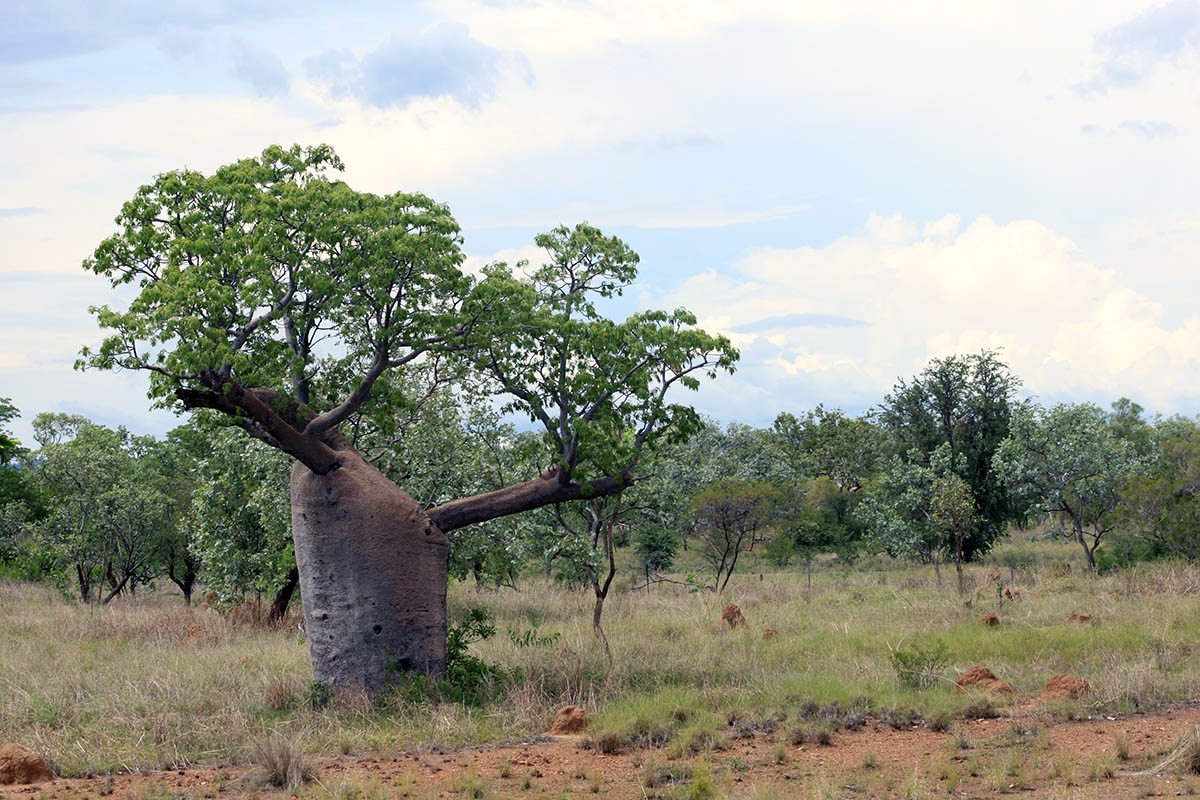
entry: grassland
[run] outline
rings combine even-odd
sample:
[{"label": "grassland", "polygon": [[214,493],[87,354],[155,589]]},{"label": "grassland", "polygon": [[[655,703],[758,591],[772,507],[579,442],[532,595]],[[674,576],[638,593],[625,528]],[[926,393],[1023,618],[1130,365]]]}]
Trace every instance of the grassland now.
[{"label": "grassland", "polygon": [[[1017,540],[969,571],[974,588],[969,606],[955,593],[952,572],[939,587],[930,568],[877,560],[847,568],[823,563],[810,591],[801,572],[753,572],[737,575],[724,596],[667,583],[641,591],[619,590],[606,606],[605,624],[615,657],[611,672],[590,631],[591,597],[529,577],[518,591],[451,586],[451,618],[476,605],[492,610],[498,634],[473,646],[473,653],[510,672],[492,686],[491,699],[478,708],[399,694],[376,703],[350,693],[314,704],[303,634],[295,621],[268,631],[207,609],[184,609],[176,596],[150,593],[103,608],[80,607],[48,587],[0,583],[0,741],[16,741],[44,755],[60,775],[89,775],[196,764],[243,764],[266,740],[285,739],[309,754],[448,753],[467,745],[518,742],[545,730],[558,706],[579,704],[591,711],[590,746],[615,750],[654,744],[667,759],[693,756],[743,736],[763,735],[781,742],[855,726],[866,715],[897,728],[953,726],[959,718],[1006,712],[1002,702],[955,692],[954,677],[971,666],[984,664],[1017,688],[1017,705],[1037,696],[1050,675],[1065,672],[1085,678],[1094,690],[1087,698],[1038,705],[1034,713],[1045,719],[1117,714],[1195,701],[1200,681],[1200,568],[1161,564],[1098,577],[1082,571],[1067,547]],[[903,687],[893,666],[893,650],[943,643],[949,660],[929,689]],[[739,604],[748,624],[732,631],[720,622],[722,605]],[[996,579],[1022,596],[1001,604]],[[1002,619],[997,628],[981,626],[979,617],[992,611]],[[1076,611],[1093,615],[1088,625],[1065,622]]]}]

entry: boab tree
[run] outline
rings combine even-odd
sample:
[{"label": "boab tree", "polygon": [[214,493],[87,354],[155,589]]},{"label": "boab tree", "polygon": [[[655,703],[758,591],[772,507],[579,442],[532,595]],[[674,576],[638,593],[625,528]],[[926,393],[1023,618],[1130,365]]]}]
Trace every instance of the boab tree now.
[{"label": "boab tree", "polygon": [[[527,280],[496,264],[478,281],[461,271],[460,230],[446,207],[420,194],[375,195],[357,192],[329,175],[342,165],[329,146],[274,148],[206,175],[189,169],[165,173],[139,189],[117,217],[119,232],[101,243],[84,266],[119,285],[136,284],[140,291],[124,311],[94,308],[100,324],[113,331],[95,350],[82,352],[81,366],[147,371],[156,406],[219,411],[251,435],[295,458],[290,490],[293,537],[314,678],[328,685],[359,684],[376,691],[404,670],[437,674],[445,668],[447,531],[554,503],[619,492],[633,482],[639,453],[663,432],[693,425],[694,411],[665,402],[666,391],[677,382],[696,389],[698,375],[731,368],[737,354],[726,340],[697,331],[687,311],[642,313],[618,324],[597,313],[593,298],[613,296],[633,280],[637,258],[624,244],[584,225],[538,237],[552,261]],[[357,415],[387,415],[398,369],[435,362],[447,365],[436,374],[469,373],[481,385],[507,394],[509,407],[539,422],[553,451],[552,466],[535,479],[426,509],[374,467],[338,429]]]}]

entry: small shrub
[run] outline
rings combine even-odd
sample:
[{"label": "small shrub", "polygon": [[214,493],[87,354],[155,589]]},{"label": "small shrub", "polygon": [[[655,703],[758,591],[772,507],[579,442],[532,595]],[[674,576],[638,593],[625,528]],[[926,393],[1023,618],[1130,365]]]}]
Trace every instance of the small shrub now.
[{"label": "small shrub", "polygon": [[1088,779],[1093,782],[1105,779],[1109,779],[1114,776],[1115,770],[1111,759],[1107,758],[1094,758],[1089,762],[1088,769]]},{"label": "small shrub", "polygon": [[684,800],[712,800],[718,795],[712,780],[707,763],[702,762],[694,768],[694,776],[683,795]]},{"label": "small shrub", "polygon": [[607,730],[599,733],[593,741],[593,746],[600,752],[606,755],[612,755],[622,752],[630,743],[628,737],[617,731]]},{"label": "small shrub", "polygon": [[896,730],[913,727],[921,721],[921,717],[917,711],[911,708],[892,707],[894,708],[883,709],[879,711],[879,715],[880,721]]},{"label": "small shrub", "polygon": [[933,686],[940,677],[941,673],[950,661],[950,656],[945,644],[940,640],[935,640],[926,646],[916,642],[906,645],[902,643],[891,650],[891,663],[901,684],[907,687],[917,689],[927,689]]},{"label": "small shrub", "polygon": [[313,681],[310,686],[308,699],[311,706],[315,708],[322,708],[326,706],[333,697],[333,693],[331,689],[323,683],[319,681]]},{"label": "small shrub", "polygon": [[649,789],[658,788],[670,784],[679,783],[691,779],[694,773],[692,764],[685,762],[668,766],[654,758],[649,758],[643,769],[641,782],[643,787]]},{"label": "small shrub", "polygon": [[944,732],[950,729],[953,722],[953,716],[947,711],[943,710],[939,710],[930,715],[926,721],[928,726],[932,731],[939,732]]},{"label": "small shrub", "polygon": [[484,608],[470,608],[462,621],[448,628],[446,642],[446,674],[438,683],[438,687],[447,700],[480,707],[490,697],[496,684],[510,675],[504,670],[489,664],[469,652],[469,645],[474,642],[488,639],[496,633],[490,612]]},{"label": "small shrub", "polygon": [[992,719],[997,718],[999,714],[992,700],[985,698],[979,698],[974,700],[962,709],[961,716],[968,719]]},{"label": "small shrub", "polygon": [[1069,758],[1062,758],[1054,762],[1051,771],[1051,777],[1056,778],[1061,781],[1066,786],[1070,787],[1076,784],[1075,772],[1076,766],[1074,761]]}]

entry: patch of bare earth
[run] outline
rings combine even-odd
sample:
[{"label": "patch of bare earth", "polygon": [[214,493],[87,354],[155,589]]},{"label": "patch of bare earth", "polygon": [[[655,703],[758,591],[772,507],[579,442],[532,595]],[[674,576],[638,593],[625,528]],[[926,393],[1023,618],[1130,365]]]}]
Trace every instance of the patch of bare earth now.
[{"label": "patch of bare earth", "polygon": [[[895,730],[872,719],[860,730],[836,732],[831,745],[787,745],[781,737],[764,736],[735,740],[725,749],[687,759],[707,758],[721,797],[765,796],[802,797],[831,786],[836,797],[903,797],[912,793],[915,782],[923,795],[976,797],[1041,797],[1066,793],[1075,798],[1178,796],[1196,789],[1171,773],[1153,777],[1120,775],[1155,765],[1192,726],[1200,725],[1200,707],[1113,719],[1103,718],[1049,724],[1032,712],[1016,717],[964,721],[955,733],[935,732],[925,727]],[[466,750],[454,754],[410,753],[373,757],[314,758],[319,785],[332,791],[345,783],[382,788],[385,796],[448,798],[461,796],[464,778],[487,784],[490,797],[600,796],[610,798],[662,797],[666,790],[642,786],[645,764],[652,759],[670,765],[665,749],[633,749],[607,756],[585,746],[586,736],[548,737],[522,745]],[[123,774],[87,779],[57,779],[36,785],[0,787],[0,797],[86,798],[98,796],[200,798],[288,797],[290,793],[251,786],[248,767],[220,767]],[[1014,752],[1023,760],[1022,777],[1011,781],[989,764],[1011,763]],[[1115,742],[1125,744],[1126,759],[1119,762]],[[1100,760],[1114,767],[1106,773],[1093,767]],[[953,772],[955,784],[951,795],[945,783]],[[953,746],[953,738],[966,743],[966,748]]]}]

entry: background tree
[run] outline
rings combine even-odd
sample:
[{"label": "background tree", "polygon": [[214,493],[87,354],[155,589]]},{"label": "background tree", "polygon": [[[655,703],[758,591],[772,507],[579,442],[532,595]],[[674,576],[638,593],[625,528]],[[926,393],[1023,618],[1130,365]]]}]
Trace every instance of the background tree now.
[{"label": "background tree", "polygon": [[1033,405],[1019,407],[1013,415],[1009,437],[1002,443],[995,456],[995,469],[1012,493],[1028,502],[1034,510],[1067,522],[1070,528],[1054,528],[1052,533],[1073,538],[1083,549],[1089,568],[1096,569],[1095,553],[1103,537],[1116,525],[1121,490],[1129,478],[1142,469],[1142,461],[1131,442],[1117,435],[1104,411],[1096,405],[1086,404],[1060,404],[1048,409]]},{"label": "background tree", "polygon": [[679,545],[679,540],[670,529],[653,525],[646,525],[638,529],[633,544],[634,550],[648,586],[654,576],[668,571],[674,563]]},{"label": "background tree", "polygon": [[1107,417],[1109,426],[1115,436],[1127,442],[1142,459],[1151,457],[1154,449],[1155,427],[1144,417],[1144,407],[1128,398],[1122,397],[1111,404]]},{"label": "background tree", "polygon": [[634,526],[665,527],[674,531],[680,545],[686,550],[694,533],[695,518],[691,499],[705,487],[718,480],[735,479],[773,483],[786,483],[795,479],[791,467],[769,431],[734,422],[723,427],[713,419],[703,419],[701,425],[684,438],[659,444],[654,453],[652,462],[645,465],[645,480],[639,482],[633,490],[636,496],[633,505],[643,510],[629,521]]},{"label": "background tree", "polygon": [[967,484],[960,476],[949,444],[942,444],[930,455],[928,467],[921,463],[920,455],[914,452],[906,459],[894,457],[892,465],[869,490],[856,512],[879,546],[894,557],[916,557],[932,562],[940,584],[939,562],[949,558],[955,561],[959,593],[965,590],[963,564],[966,560],[965,544],[980,521],[974,510],[974,499]]},{"label": "background tree", "polygon": [[284,454],[229,427],[216,427],[207,432],[206,455],[199,463],[188,523],[192,532],[190,552],[200,562],[200,574],[205,587],[227,603],[266,596],[270,599],[269,620],[283,619],[299,582],[292,542],[289,500],[290,459]]},{"label": "background tree", "polygon": [[862,489],[864,481],[877,472],[887,455],[886,434],[867,419],[848,417],[839,409],[828,411],[819,405],[801,419],[789,413],[780,413],[771,426],[778,445],[791,465],[796,477],[826,476],[840,492],[853,493]]},{"label": "background tree", "polygon": [[201,461],[209,452],[207,434],[196,427],[184,425],[171,430],[163,441],[153,443],[143,457],[146,462],[142,469],[150,475],[163,495],[163,518],[157,534],[159,541],[158,560],[162,573],[180,589],[186,605],[190,606],[201,568],[201,562],[193,547],[193,497],[199,486],[199,469]]},{"label": "background tree", "polygon": [[789,499],[773,484],[733,478],[717,481],[697,493],[692,502],[701,544],[700,554],[710,566],[714,576],[713,590],[723,592],[736,568],[740,556],[765,540],[768,526],[778,519]]},{"label": "background tree", "polygon": [[898,455],[907,462],[929,464],[932,453],[943,444],[949,447],[953,467],[971,490],[979,523],[963,544],[963,557],[969,561],[985,553],[1006,533],[1009,523],[1021,520],[1023,509],[1011,496],[993,468],[993,456],[1008,433],[1020,381],[994,351],[984,350],[974,355],[956,355],[932,360],[922,373],[909,382],[901,380],[874,413],[875,419],[894,439]]},{"label": "background tree", "polygon": [[781,531],[781,536],[771,547],[778,557],[798,553],[811,565],[812,556],[821,551],[834,551],[844,558],[852,558],[861,546],[864,527],[854,513],[864,487],[878,472],[886,458],[889,446],[887,434],[868,419],[848,417],[839,410],[828,411],[820,405],[800,419],[786,412],[777,416],[772,429],[777,446],[791,465],[796,480],[802,480],[803,508]]},{"label": "background tree", "polygon": [[1121,491],[1116,516],[1122,534],[1140,541],[1149,551],[1159,550],[1194,563],[1200,556],[1200,426],[1195,421],[1176,418],[1156,432],[1152,457],[1143,474],[1132,474]]},{"label": "background tree", "polygon": [[[44,514],[44,508],[31,477],[27,451],[8,429],[8,425],[19,416],[19,412],[9,398],[0,397],[0,566],[17,567],[22,561],[29,562],[38,560],[29,552],[28,527],[30,522]],[[33,574],[21,569],[18,574]]]},{"label": "background tree", "polygon": [[[619,324],[597,313],[591,299],[615,295],[634,278],[636,257],[624,244],[587,226],[558,230],[537,240],[552,253],[551,264],[525,279],[495,265],[479,283],[461,272],[460,231],[445,207],[420,194],[366,195],[328,177],[342,165],[329,147],[268,148],[260,158],[243,160],[208,175],[188,170],[165,173],[138,190],[117,216],[118,233],[102,242],[84,266],[120,285],[135,283],[141,291],[125,311],[96,308],[99,323],[113,332],[95,352],[83,351],[82,366],[148,371],[153,401],[163,407],[218,410],[254,437],[295,458],[290,487],[292,531],[315,679],[328,685],[360,684],[374,691],[404,671],[444,672],[449,531],[541,506],[616,493],[631,483],[639,451],[659,430],[686,427],[695,412],[665,402],[666,390],[677,383],[696,389],[697,375],[731,367],[736,354],[728,342],[694,329],[694,317],[683,311],[640,313]],[[388,389],[397,371],[419,362],[468,369],[542,426],[554,454],[552,469],[529,481],[426,508],[369,463],[340,429],[356,415],[389,414]]]},{"label": "background tree", "polygon": [[[34,435],[40,446],[35,455],[36,468],[31,473],[40,493],[47,499],[47,513],[33,525],[38,541],[74,573],[81,601],[88,602],[95,598],[106,603],[128,586],[151,580],[155,572],[155,558],[160,542],[156,535],[163,523],[163,496],[150,478],[141,472],[139,459],[149,444],[148,437],[131,437],[125,429],[112,430],[76,415],[40,414],[33,421]],[[100,592],[104,581],[108,581],[108,590]]]}]

